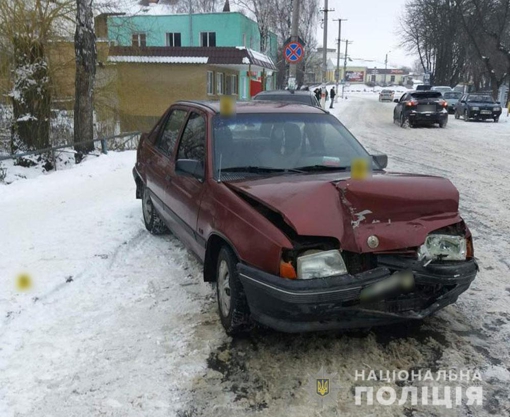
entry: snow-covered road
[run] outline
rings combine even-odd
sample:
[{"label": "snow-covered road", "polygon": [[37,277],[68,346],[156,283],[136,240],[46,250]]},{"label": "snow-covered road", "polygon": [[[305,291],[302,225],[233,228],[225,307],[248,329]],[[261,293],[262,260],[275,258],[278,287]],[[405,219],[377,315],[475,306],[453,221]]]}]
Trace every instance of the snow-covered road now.
[{"label": "snow-covered road", "polygon": [[[0,416],[60,417],[79,416],[288,416],[370,416],[463,416],[508,415],[510,411],[510,238],[509,170],[510,152],[510,118],[502,118],[499,124],[457,121],[451,117],[447,128],[402,129],[391,123],[393,104],[376,102],[373,96],[353,96],[338,105],[334,112],[368,148],[389,154],[389,169],[447,176],[460,190],[463,215],[472,229],[481,270],[470,290],[461,296],[459,302],[419,325],[377,329],[369,333],[286,335],[259,328],[244,338],[233,340],[225,336],[218,320],[212,287],[201,282],[201,267],[173,236],[153,237],[144,230],[139,201],[135,200],[131,170],[135,157],[134,152],[112,153],[66,170],[0,187]],[[353,393],[355,385],[390,386],[400,390],[403,382],[372,381],[364,384],[354,381],[356,371],[477,369],[483,374],[484,406],[442,407],[418,404],[355,406]],[[323,365],[329,373],[338,373],[339,406],[318,408],[307,385]],[[28,294],[15,292],[14,277],[24,270],[32,276],[36,286]],[[467,382],[441,382],[437,385],[466,386]],[[405,386],[420,385],[406,380]]]}]

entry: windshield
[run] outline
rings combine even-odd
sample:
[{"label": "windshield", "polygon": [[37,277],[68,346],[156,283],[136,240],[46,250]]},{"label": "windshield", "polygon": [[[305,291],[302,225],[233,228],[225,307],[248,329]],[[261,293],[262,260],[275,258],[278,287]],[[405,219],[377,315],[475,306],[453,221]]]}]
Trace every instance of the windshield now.
[{"label": "windshield", "polygon": [[491,96],[487,95],[472,95],[470,96],[469,96],[467,101],[470,102],[484,102],[493,103],[494,101]]},{"label": "windshield", "polygon": [[447,99],[460,99],[460,98],[462,95],[462,93],[458,92],[445,92],[443,95],[444,98]]},{"label": "windshield", "polygon": [[312,103],[311,96],[303,94],[265,94],[256,97],[256,100],[282,101],[291,102],[296,102],[309,105]]},{"label": "windshield", "polygon": [[228,171],[254,172],[256,168],[267,170],[296,170],[311,171],[342,170],[349,169],[353,158],[369,158],[368,153],[347,129],[335,117],[325,114],[239,114],[235,117],[228,118],[216,115],[213,123],[214,173],[216,178]]}]

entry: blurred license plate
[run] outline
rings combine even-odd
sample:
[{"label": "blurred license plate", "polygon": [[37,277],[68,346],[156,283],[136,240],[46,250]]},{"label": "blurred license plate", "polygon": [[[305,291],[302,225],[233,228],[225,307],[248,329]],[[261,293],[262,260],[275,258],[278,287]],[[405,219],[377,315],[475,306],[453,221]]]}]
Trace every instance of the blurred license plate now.
[{"label": "blurred license plate", "polygon": [[410,271],[399,271],[387,278],[370,285],[362,289],[360,293],[360,301],[371,301],[378,298],[384,298],[384,296],[389,295],[395,292],[408,292],[414,288],[414,274]]},{"label": "blurred license plate", "polygon": [[481,114],[491,114],[492,112],[488,110],[483,110],[482,109]]},{"label": "blurred license plate", "polygon": [[421,112],[435,112],[436,110],[436,105],[419,105],[418,107],[418,111]]}]

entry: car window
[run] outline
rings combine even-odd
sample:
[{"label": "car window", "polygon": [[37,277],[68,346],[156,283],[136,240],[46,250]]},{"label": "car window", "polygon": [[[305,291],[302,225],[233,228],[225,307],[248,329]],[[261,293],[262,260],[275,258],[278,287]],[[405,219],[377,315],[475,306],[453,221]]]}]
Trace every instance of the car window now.
[{"label": "car window", "polygon": [[206,122],[204,117],[198,113],[194,112],[191,112],[180,142],[178,152],[178,159],[191,159],[201,161],[205,163],[206,128]]},{"label": "car window", "polygon": [[459,99],[462,95],[462,93],[454,92],[445,92],[443,95],[445,99]]},{"label": "car window", "polygon": [[257,100],[283,101],[292,102],[296,102],[305,104],[310,105],[311,101],[311,96],[302,94],[282,94],[278,95],[274,94],[269,94],[265,95],[257,96]]},{"label": "car window", "polygon": [[400,100],[401,102],[406,100],[408,95],[409,94],[405,93],[401,96]]},{"label": "car window", "polygon": [[164,128],[161,132],[156,145],[159,149],[168,155],[172,155],[178,138],[179,133],[184,123],[187,113],[188,112],[184,110],[177,109],[172,111],[168,119]]},{"label": "car window", "polygon": [[289,169],[307,167],[313,167],[314,169],[349,168],[353,159],[368,157],[367,152],[354,137],[335,117],[325,114],[299,114],[285,113],[267,114],[239,114],[235,117],[228,117],[215,116],[213,124],[213,149],[215,178],[222,177],[224,170],[246,167],[261,167],[271,169]]},{"label": "car window", "polygon": [[492,97],[488,95],[470,95],[467,101],[470,102],[481,102],[494,103],[494,101]]},{"label": "car window", "polygon": [[436,91],[422,91],[420,92],[416,92],[411,94],[411,97],[418,99],[434,98],[438,98],[442,97],[442,94],[440,92]]}]

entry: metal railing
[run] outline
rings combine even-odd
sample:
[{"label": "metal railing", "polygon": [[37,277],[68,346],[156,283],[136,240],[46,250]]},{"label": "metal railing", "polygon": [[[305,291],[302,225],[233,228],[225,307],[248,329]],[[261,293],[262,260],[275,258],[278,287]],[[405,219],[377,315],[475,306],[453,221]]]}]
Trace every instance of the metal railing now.
[{"label": "metal railing", "polygon": [[117,135],[108,136],[103,138],[98,138],[90,141],[86,141],[78,142],[55,146],[37,150],[29,151],[23,153],[7,155],[8,156],[0,156],[0,161],[12,159],[16,159],[21,157],[42,154],[50,152],[54,153],[57,150],[68,148],[71,148],[77,145],[84,145],[86,144],[100,142],[101,146],[101,151],[104,155],[108,153],[108,141],[114,139],[119,139],[128,137],[129,139],[124,142],[126,142],[133,139],[141,134],[141,132],[136,131],[134,132],[129,132]]}]

